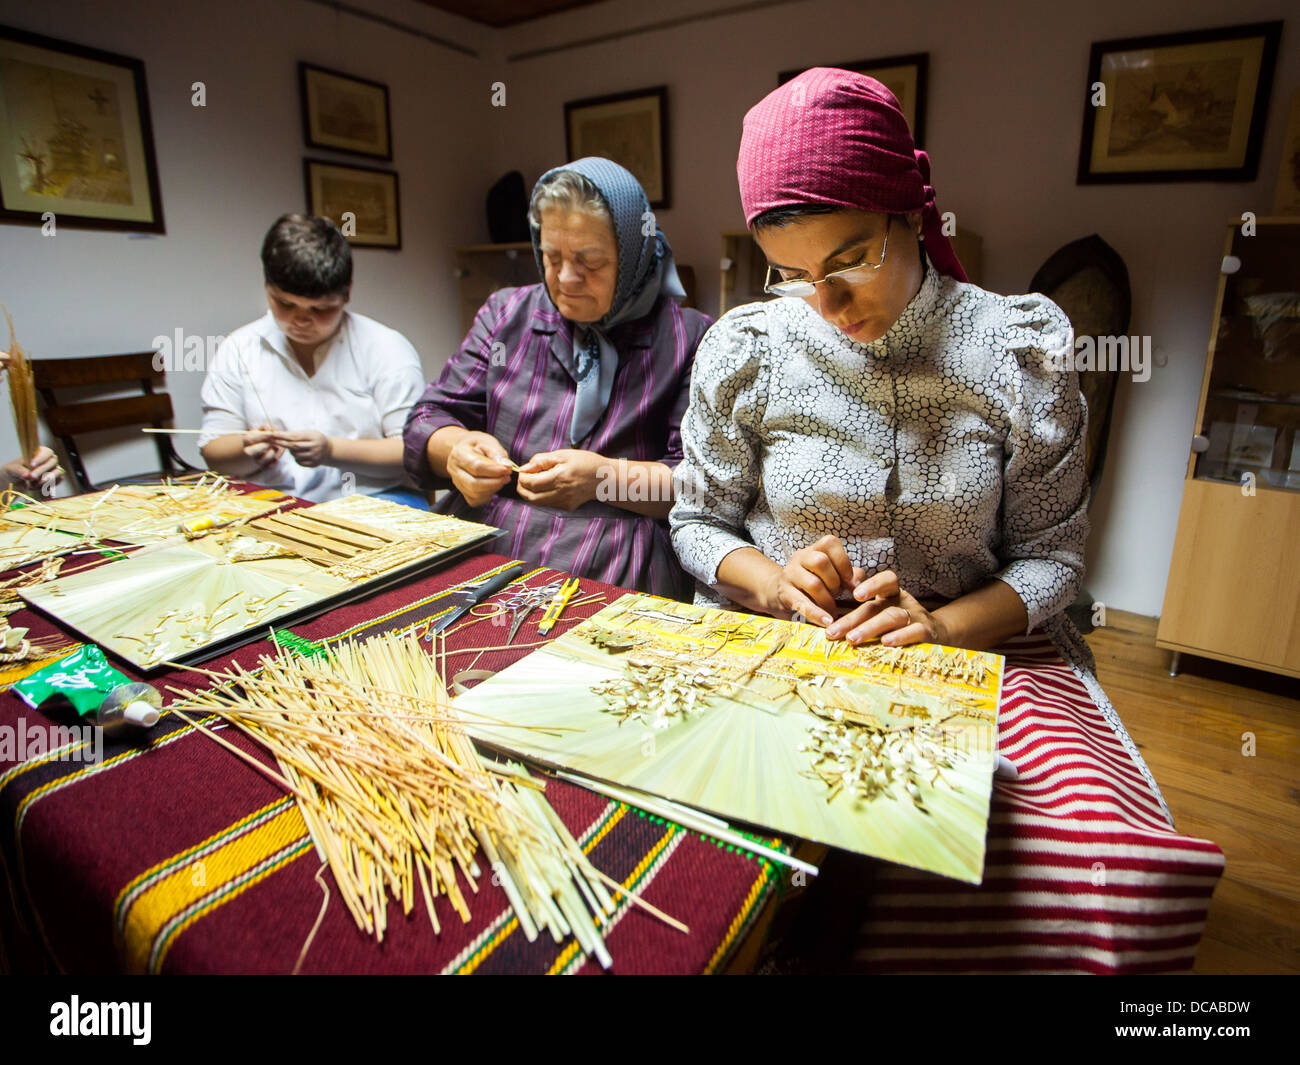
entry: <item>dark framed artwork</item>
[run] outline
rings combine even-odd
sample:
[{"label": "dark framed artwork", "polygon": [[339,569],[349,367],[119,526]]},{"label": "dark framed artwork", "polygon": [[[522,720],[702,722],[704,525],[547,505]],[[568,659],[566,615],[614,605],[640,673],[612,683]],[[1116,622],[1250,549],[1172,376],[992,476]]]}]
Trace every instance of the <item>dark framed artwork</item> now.
[{"label": "dark framed artwork", "polygon": [[1248,181],[1255,180],[1282,22],[1278,21],[1208,30],[1097,42],[1091,49],[1078,173],[1079,184],[1201,180]]},{"label": "dark framed artwork", "polygon": [[387,85],[302,62],[298,62],[304,136],[307,146],[363,155],[388,160],[392,159],[391,130]]},{"label": "dark framed artwork", "polygon": [[565,102],[566,153],[568,160],[597,155],[612,160],[627,168],[640,182],[653,208],[666,208],[671,205],[667,123],[667,86],[659,86],[642,90]]},{"label": "dark framed artwork", "polygon": [[144,65],[141,60],[0,26],[0,221],[42,225],[52,213],[56,226],[161,233],[165,230]]},{"label": "dark framed artwork", "polygon": [[[921,149],[924,143],[926,91],[928,72],[928,53],[915,53],[832,64],[820,64],[867,75],[883,83],[894,94],[907,121],[916,147]],[[809,67],[780,72],[777,83],[784,84]]]},{"label": "dark framed artwork", "polygon": [[304,159],[304,174],[309,214],[331,218],[338,225],[353,246],[399,250],[401,246],[398,177],[395,172],[373,168],[340,164],[323,160]]}]

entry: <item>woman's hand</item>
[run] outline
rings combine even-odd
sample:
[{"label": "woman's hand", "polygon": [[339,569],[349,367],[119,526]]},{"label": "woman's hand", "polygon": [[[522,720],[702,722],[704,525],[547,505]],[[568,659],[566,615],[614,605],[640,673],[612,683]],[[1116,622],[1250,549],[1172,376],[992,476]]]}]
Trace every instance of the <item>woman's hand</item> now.
[{"label": "woman's hand", "polygon": [[47,487],[51,489],[61,481],[62,473],[57,457],[51,449],[41,445],[29,463],[21,459],[4,464],[3,468],[6,479],[12,483],[21,482],[32,488],[40,487],[44,491]]},{"label": "woman's hand", "polygon": [[595,498],[601,469],[610,462],[595,452],[573,449],[563,449],[556,451],[536,454],[520,470],[517,484],[519,495],[529,502],[566,511],[570,511]]},{"label": "woman's hand", "polygon": [[269,424],[263,424],[242,434],[242,449],[244,454],[255,463],[258,471],[277,461],[283,452],[283,448],[276,442],[277,431]]},{"label": "woman's hand", "polygon": [[826,535],[810,546],[795,552],[783,568],[773,571],[761,593],[763,611],[773,616],[787,618],[797,613],[812,623],[825,627],[831,624],[838,612],[836,599],[866,577],[865,570],[853,565],[842,543],[835,536]]},{"label": "woman's hand", "polygon": [[487,433],[472,431],[463,434],[447,455],[446,465],[449,478],[471,507],[478,507],[485,503],[510,480],[512,473],[509,456],[503,445],[494,437]]},{"label": "woman's hand", "polygon": [[278,431],[274,437],[276,443],[289,452],[299,465],[309,468],[327,464],[332,456],[333,449],[331,439],[322,432],[314,430],[301,430],[299,431]]},{"label": "woman's hand", "polygon": [[848,643],[856,645],[878,637],[884,646],[901,646],[920,642],[949,643],[939,618],[930,612],[912,595],[900,587],[896,573],[886,569],[854,587],[853,598],[862,604],[838,619],[826,629],[827,639],[846,638]]}]

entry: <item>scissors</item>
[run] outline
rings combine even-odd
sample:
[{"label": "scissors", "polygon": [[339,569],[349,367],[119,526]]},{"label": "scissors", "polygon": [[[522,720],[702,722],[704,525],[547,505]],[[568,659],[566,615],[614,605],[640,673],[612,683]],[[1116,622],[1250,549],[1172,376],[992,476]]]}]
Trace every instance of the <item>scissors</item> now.
[{"label": "scissors", "polygon": [[519,589],[509,600],[503,600],[502,606],[512,614],[512,622],[506,644],[511,644],[528,616],[535,610],[551,601],[561,586],[562,582],[557,581],[532,588]]}]

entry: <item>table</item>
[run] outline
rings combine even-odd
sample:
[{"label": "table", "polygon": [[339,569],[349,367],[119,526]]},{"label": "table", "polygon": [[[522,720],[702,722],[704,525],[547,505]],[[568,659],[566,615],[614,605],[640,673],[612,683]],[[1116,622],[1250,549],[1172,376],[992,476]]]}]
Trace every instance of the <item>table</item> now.
[{"label": "table", "polygon": [[[170,714],[165,714],[142,745],[108,741],[98,764],[42,756],[23,762],[0,760],[0,844],[6,876],[8,967],[94,974],[124,972],[285,973],[293,971],[323,904],[319,862],[295,803],[262,775]],[[686,936],[624,902],[605,937],[617,973],[702,973],[722,970],[750,931],[767,919],[786,870],[768,860],[722,848],[716,842],[564,782],[548,782],[547,797],[599,869],[691,927]],[[557,946],[548,936],[527,943],[500,888],[485,882],[470,902],[473,920],[464,926],[443,899],[436,900],[443,933],[435,935],[420,905],[405,919],[394,902],[382,945],[359,931],[334,891],[299,971],[306,973],[548,973],[600,971],[571,940]],[[507,563],[503,557],[480,553],[405,587],[333,611],[290,630],[311,640],[400,629],[439,611],[439,593]],[[447,641],[451,671],[466,667],[475,656],[457,650],[504,643],[506,629],[486,622],[458,630]],[[0,696],[0,727],[47,729],[48,720],[7,692]],[[251,665],[272,646],[261,640],[202,665],[215,670],[230,662]],[[194,671],[172,671],[148,677],[156,686],[201,687],[206,679]],[[53,621],[23,609],[11,621],[31,628],[33,636],[62,631]],[[476,667],[499,670],[528,651],[486,653]],[[605,604],[567,610],[553,637]],[[583,592],[602,591],[610,602],[622,591],[584,580]],[[231,728],[221,735],[252,752],[257,746]],[[519,632],[518,644],[537,632],[532,624]]]},{"label": "table", "polygon": [[[854,943],[854,967],[870,972],[1162,972],[1190,970],[1225,858],[1215,843],[1178,834],[1128,739],[1104,711],[1110,707],[1094,677],[1069,665],[1045,633],[1034,631],[996,649],[1007,656],[998,748],[1019,766],[1018,779],[994,781],[984,881],[978,888],[889,863],[873,862],[866,916]],[[6,938],[39,945],[38,956],[67,971],[287,972],[293,969],[323,900],[316,858],[292,803],[261,776],[190,729],[164,717],[147,751],[110,746],[98,767],[43,759],[19,765],[0,761],[0,848],[19,923]],[[618,972],[717,972],[738,952],[750,964],[763,923],[792,879],[788,872],[577,788],[548,784],[550,801],[599,866],[690,926],[686,937],[640,912],[623,910],[607,941]],[[595,969],[571,944],[524,943],[500,892],[488,885],[473,902],[474,921],[464,928],[449,918],[436,938],[421,915],[395,922],[381,947],[362,935],[334,899],[302,964],[303,972],[569,972]],[[293,630],[310,639],[400,627],[435,611],[430,596],[507,561],[479,554],[414,584],[335,611]],[[0,696],[0,727],[41,719],[8,694]],[[486,654],[477,666],[499,670],[524,652]],[[250,664],[267,646],[259,643],[222,658]],[[36,634],[57,631],[47,620],[14,616]],[[450,648],[485,646],[468,632],[451,638]],[[194,686],[199,675],[175,674],[168,682]],[[600,606],[574,612],[557,633]]]}]

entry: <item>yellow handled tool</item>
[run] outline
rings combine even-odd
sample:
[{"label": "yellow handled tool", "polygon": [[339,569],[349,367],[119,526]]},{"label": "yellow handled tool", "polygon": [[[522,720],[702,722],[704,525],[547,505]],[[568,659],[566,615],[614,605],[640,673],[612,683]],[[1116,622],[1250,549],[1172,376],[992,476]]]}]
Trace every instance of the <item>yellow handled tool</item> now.
[{"label": "yellow handled tool", "polygon": [[539,625],[539,634],[547,634],[559,619],[563,611],[578,590],[579,582],[575,576],[564,583],[549,604],[543,619]]}]

